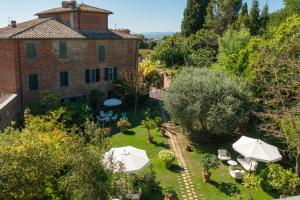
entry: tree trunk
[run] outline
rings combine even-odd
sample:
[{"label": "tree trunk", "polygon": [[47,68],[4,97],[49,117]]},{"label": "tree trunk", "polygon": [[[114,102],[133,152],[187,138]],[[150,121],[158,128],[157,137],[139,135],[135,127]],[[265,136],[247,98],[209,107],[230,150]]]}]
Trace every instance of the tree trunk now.
[{"label": "tree trunk", "polygon": [[139,97],[135,96],[135,103],[134,114],[136,115],[137,114],[137,110],[138,98]]},{"label": "tree trunk", "polygon": [[300,178],[300,145],[298,145],[297,149],[296,164],[296,172]]}]

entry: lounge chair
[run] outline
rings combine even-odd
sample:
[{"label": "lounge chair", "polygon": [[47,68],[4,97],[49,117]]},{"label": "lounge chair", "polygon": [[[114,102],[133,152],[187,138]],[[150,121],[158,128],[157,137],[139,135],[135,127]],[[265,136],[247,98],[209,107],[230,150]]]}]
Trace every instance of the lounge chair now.
[{"label": "lounge chair", "polygon": [[105,112],[104,111],[100,111],[100,116],[101,118],[105,118],[106,116]]},{"label": "lounge chair", "polygon": [[218,158],[222,161],[227,161],[231,159],[231,155],[229,153],[226,149],[219,149],[218,152]]},{"label": "lounge chair", "polygon": [[233,169],[229,169],[229,172],[233,179],[234,178],[236,180],[243,180],[245,171],[237,169],[231,168]]},{"label": "lounge chair", "polygon": [[116,122],[118,118],[118,114],[115,115],[110,119],[115,122],[115,120]]},{"label": "lounge chair", "polygon": [[254,160],[249,159],[251,158],[246,158],[238,157],[237,160],[244,168],[246,170],[250,172],[252,171],[256,171],[257,165],[258,167],[258,162]]}]

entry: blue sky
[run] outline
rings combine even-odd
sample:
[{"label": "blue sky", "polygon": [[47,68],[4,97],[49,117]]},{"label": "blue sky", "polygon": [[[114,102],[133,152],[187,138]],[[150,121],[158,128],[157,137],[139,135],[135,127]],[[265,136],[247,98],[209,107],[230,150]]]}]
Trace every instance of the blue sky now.
[{"label": "blue sky", "polygon": [[[116,24],[118,28],[128,28],[137,33],[146,32],[179,31],[183,16],[183,12],[186,5],[186,0],[82,0],[77,2],[81,2],[113,11],[115,14],[111,15],[109,20],[110,27],[114,28]],[[8,16],[20,22],[34,18],[33,14],[50,8],[59,7],[62,0],[25,0],[26,3],[22,3],[25,1],[15,0],[1,1],[0,14],[0,27],[6,26],[8,23]],[[283,7],[283,4],[281,0],[268,0],[271,11],[277,10]],[[267,0],[259,0],[261,5],[263,6]],[[251,5],[253,0],[246,0]]]}]

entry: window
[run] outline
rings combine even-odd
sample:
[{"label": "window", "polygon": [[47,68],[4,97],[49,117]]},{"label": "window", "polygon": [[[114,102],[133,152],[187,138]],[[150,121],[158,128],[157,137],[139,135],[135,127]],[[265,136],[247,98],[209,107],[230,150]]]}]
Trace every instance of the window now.
[{"label": "window", "polygon": [[67,50],[67,46],[66,42],[60,42],[59,45],[59,50],[60,58],[66,58],[67,56],[67,52],[68,54]]},{"label": "window", "polygon": [[30,91],[34,91],[38,90],[38,75],[36,74],[32,75],[29,75],[29,89]]},{"label": "window", "polygon": [[60,72],[60,85],[61,87],[65,87],[69,85],[68,76],[68,72]]},{"label": "window", "polygon": [[98,69],[92,69],[90,70],[86,70],[86,83],[89,83],[100,82],[100,70]]},{"label": "window", "polygon": [[100,46],[98,46],[98,59],[99,63],[105,63],[106,61],[106,46],[102,45]]},{"label": "window", "polygon": [[27,46],[27,58],[31,60],[35,58],[36,58],[37,54],[36,49],[36,45],[33,43],[28,43]]},{"label": "window", "polygon": [[112,67],[110,68],[105,68],[105,79],[106,81],[110,81],[117,80],[117,74],[118,76],[117,67],[112,68]]}]

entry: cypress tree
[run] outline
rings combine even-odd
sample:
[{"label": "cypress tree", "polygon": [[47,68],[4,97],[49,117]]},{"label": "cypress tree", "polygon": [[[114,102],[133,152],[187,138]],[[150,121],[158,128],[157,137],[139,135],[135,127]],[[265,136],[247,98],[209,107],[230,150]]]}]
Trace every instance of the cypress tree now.
[{"label": "cypress tree", "polygon": [[184,18],[182,22],[182,34],[186,36],[188,36],[195,33],[202,28],[205,20],[206,12],[206,8],[208,4],[209,0],[188,0],[187,2],[187,6],[184,12]]},{"label": "cypress tree", "polygon": [[207,8],[206,27],[212,29],[217,33],[221,35],[226,28],[234,23],[237,19],[239,15],[241,7],[242,7],[242,0],[211,0]]},{"label": "cypress tree", "polygon": [[253,35],[257,35],[259,33],[260,25],[260,13],[259,4],[258,0],[254,0],[253,3],[251,10],[249,14],[249,19],[247,24],[249,29],[250,29],[250,33]]},{"label": "cypress tree", "polygon": [[269,12],[269,8],[267,4],[266,4],[263,9],[260,17],[260,28],[263,30],[265,30],[270,19]]},{"label": "cypress tree", "polygon": [[248,4],[245,2],[242,7],[241,13],[241,17],[242,15],[243,17],[248,15]]}]

